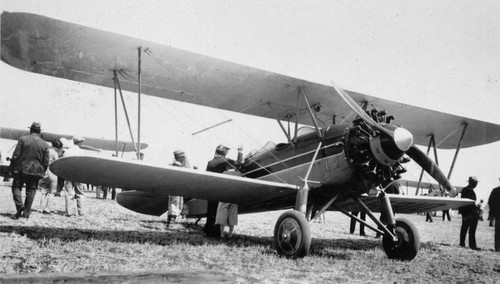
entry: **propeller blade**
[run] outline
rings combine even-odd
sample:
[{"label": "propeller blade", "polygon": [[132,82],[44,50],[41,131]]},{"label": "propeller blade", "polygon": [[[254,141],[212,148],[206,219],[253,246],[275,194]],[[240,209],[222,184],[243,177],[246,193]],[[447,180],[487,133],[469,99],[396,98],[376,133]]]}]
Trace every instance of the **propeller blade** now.
[{"label": "propeller blade", "polygon": [[440,184],[447,190],[449,191],[451,196],[453,197],[457,195],[457,191],[450,182],[440,169],[437,164],[428,157],[424,152],[419,149],[413,144],[408,150],[406,154],[411,158],[418,164],[429,174]]},{"label": "propeller blade", "polygon": [[394,137],[394,132],[391,131],[385,128],[378,123],[372,119],[372,117],[365,112],[344,90],[336,85],[335,83],[331,82],[332,85],[335,90],[338,94],[355,113],[361,118],[370,126],[375,128],[391,137]]}]

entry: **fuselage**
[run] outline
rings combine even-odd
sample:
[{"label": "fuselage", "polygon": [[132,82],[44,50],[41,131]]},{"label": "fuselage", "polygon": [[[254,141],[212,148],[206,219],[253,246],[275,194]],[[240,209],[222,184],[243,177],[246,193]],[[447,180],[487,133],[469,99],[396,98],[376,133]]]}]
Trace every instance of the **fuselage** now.
[{"label": "fuselage", "polygon": [[314,185],[321,186],[333,186],[347,182],[352,177],[353,171],[346,158],[345,151],[345,138],[349,125],[334,125],[321,130],[323,137],[318,137],[318,133],[313,129],[298,137],[296,143],[287,143],[275,144],[271,142],[267,143],[262,149],[245,159],[241,169],[242,173],[245,177],[292,184],[301,184],[313,159],[314,154],[320,141],[322,144],[315,161],[308,180]]}]

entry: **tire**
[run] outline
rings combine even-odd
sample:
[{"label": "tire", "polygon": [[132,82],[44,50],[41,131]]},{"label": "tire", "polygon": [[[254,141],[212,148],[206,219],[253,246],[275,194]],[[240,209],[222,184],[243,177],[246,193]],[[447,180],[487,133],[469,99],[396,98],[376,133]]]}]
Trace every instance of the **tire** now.
[{"label": "tire", "polygon": [[304,215],[295,210],[291,210],[282,214],[275,225],[274,234],[274,245],[279,255],[289,258],[301,258],[308,255],[310,250],[311,240],[310,227],[308,222]]},{"label": "tire", "polygon": [[415,258],[419,250],[420,246],[420,241],[418,232],[414,224],[410,221],[406,219],[396,219],[396,225],[394,231],[397,240],[393,241],[389,236],[385,235],[383,237],[383,248],[385,252],[389,259],[393,259],[407,261],[411,260]]}]

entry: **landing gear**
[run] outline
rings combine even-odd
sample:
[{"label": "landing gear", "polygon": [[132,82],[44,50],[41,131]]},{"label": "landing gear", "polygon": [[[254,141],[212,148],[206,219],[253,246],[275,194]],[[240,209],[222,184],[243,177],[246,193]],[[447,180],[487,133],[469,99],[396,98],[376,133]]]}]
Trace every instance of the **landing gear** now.
[{"label": "landing gear", "polygon": [[282,214],[275,225],[274,236],[274,245],[279,255],[282,255],[288,258],[300,258],[308,255],[309,253],[311,242],[311,237],[309,224],[303,213],[295,210],[291,210]]},{"label": "landing gear", "polygon": [[411,260],[416,257],[420,246],[419,234],[413,223],[408,220],[404,219],[396,219],[394,231],[396,238],[394,241],[392,238],[386,234],[384,234],[383,239],[383,248],[389,259],[406,260],[406,261]]}]

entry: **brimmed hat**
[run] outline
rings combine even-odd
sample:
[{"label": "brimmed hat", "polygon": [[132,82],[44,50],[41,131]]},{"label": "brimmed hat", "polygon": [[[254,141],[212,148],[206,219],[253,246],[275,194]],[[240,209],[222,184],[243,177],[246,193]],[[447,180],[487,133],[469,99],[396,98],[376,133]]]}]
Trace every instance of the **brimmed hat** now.
[{"label": "brimmed hat", "polygon": [[468,180],[469,183],[473,182],[477,183],[478,181],[476,177],[474,176],[470,176]]},{"label": "brimmed hat", "polygon": [[174,154],[173,152],[175,158],[184,157],[185,157],[185,152],[182,150],[176,150],[175,152],[174,150]]},{"label": "brimmed hat", "polygon": [[216,149],[216,154],[225,155],[227,154],[228,150],[230,150],[230,148],[221,144],[219,144]]},{"label": "brimmed hat", "polygon": [[33,122],[31,126],[29,128],[31,129],[29,130],[35,132],[39,133],[41,130],[41,124],[38,122]]}]

